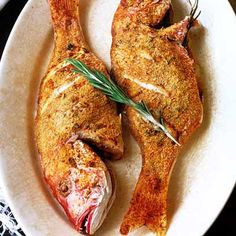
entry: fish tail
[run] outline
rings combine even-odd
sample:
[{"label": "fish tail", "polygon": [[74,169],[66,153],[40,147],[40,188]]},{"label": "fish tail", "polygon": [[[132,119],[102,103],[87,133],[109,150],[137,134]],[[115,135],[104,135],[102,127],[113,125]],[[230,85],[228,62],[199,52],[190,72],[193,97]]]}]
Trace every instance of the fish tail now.
[{"label": "fish tail", "polygon": [[52,17],[56,22],[62,20],[59,18],[70,17],[79,18],[79,0],[49,0],[50,10],[51,8]]},{"label": "fish tail", "polygon": [[79,0],[49,0],[49,4],[51,12],[53,26],[54,28],[54,37],[55,43],[54,56],[54,60],[55,61],[69,57],[82,48],[89,49],[85,41],[81,27],[80,23],[79,12]]},{"label": "fish tail", "polygon": [[142,170],[131,201],[129,209],[125,216],[120,229],[120,232],[125,235],[134,230],[144,225],[148,227],[151,231],[155,232],[158,236],[162,235],[166,235],[167,227],[167,198],[169,181],[170,177],[176,158],[176,153],[171,153],[167,154],[160,149],[160,150],[153,148],[152,149],[142,150],[143,156],[143,165]]},{"label": "fish tail", "polygon": [[135,192],[132,198],[129,209],[125,216],[120,229],[120,232],[125,235],[134,230],[144,225],[154,232],[158,233],[158,235],[165,235],[167,228],[167,187],[168,185],[164,183],[166,181],[159,178],[155,175],[149,173],[143,170],[140,176],[138,183],[136,187]]},{"label": "fish tail", "polygon": [[121,0],[121,6],[127,9],[130,15],[132,15],[133,20],[141,22],[143,24],[151,26],[156,26],[160,27],[168,25],[172,22],[173,14],[171,2],[170,0],[138,0],[140,1],[134,0],[129,1],[125,0]]}]

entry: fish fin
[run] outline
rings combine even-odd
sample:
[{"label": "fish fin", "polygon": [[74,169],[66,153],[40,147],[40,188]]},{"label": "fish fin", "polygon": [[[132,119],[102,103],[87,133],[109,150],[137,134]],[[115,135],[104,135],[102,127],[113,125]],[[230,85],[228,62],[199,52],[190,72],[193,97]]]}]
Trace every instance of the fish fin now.
[{"label": "fish fin", "polygon": [[190,25],[189,17],[186,17],[185,19],[166,28],[160,30],[160,34],[163,35],[167,36],[168,39],[174,41],[175,41],[181,44],[183,43],[186,37],[189,30],[189,23]]},{"label": "fish fin", "polygon": [[181,21],[172,25],[167,28],[161,30],[161,34],[167,35],[168,39],[175,41],[178,43],[184,45],[182,46],[187,46],[187,40],[188,42],[187,35],[191,27],[194,26],[194,23],[197,22],[197,19],[201,13],[201,11],[198,11],[198,8],[199,0],[194,0],[196,1],[192,4],[190,0],[188,0],[189,4],[190,4],[191,10],[189,14],[190,15],[186,17]]}]

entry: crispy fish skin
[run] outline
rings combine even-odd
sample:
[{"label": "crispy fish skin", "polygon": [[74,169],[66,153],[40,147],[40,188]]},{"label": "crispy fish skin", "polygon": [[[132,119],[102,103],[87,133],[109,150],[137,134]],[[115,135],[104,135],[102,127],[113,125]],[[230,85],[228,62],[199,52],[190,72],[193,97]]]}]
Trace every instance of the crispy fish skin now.
[{"label": "crispy fish skin", "polygon": [[38,96],[38,103],[37,114],[35,122],[35,137],[39,153],[41,157],[41,164],[45,178],[54,195],[62,206],[67,214],[70,220],[78,231],[90,234],[94,233],[102,222],[111,204],[114,193],[114,187],[112,184],[112,179],[109,171],[101,159],[94,151],[91,147],[96,147],[103,155],[112,159],[118,159],[122,157],[123,153],[123,144],[121,130],[121,121],[116,109],[116,105],[98,90],[92,87],[86,79],[79,75],[72,72],[72,67],[65,62],[65,58],[73,58],[82,61],[91,68],[102,72],[109,77],[105,66],[89,49],[84,39],[79,20],[79,0],[49,0],[49,4],[51,12],[54,29],[54,34],[55,46],[47,72],[41,83],[40,90]]},{"label": "crispy fish skin", "polygon": [[114,16],[112,27],[112,35],[113,39],[111,48],[112,70],[114,77],[117,82],[135,102],[144,101],[158,119],[158,111],[161,112],[164,122],[169,131],[182,146],[179,146],[171,141],[164,133],[154,130],[152,125],[142,119],[140,115],[130,107],[125,107],[130,129],[140,147],[143,159],[142,168],[128,211],[123,220],[120,230],[121,234],[127,234],[131,231],[145,225],[151,230],[161,235],[165,235],[167,228],[167,194],[169,181],[172,169],[181,149],[191,135],[202,122],[203,111],[197,83],[197,76],[194,67],[194,62],[187,48],[183,46],[190,26],[190,16],[179,22],[170,26],[172,15],[172,9],[170,1],[164,0],[155,1],[149,0],[122,0]]}]

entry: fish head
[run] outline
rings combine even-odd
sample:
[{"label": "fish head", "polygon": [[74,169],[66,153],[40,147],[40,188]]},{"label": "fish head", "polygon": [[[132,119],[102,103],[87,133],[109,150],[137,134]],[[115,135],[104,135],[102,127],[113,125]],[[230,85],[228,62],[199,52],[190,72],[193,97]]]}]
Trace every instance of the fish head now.
[{"label": "fish head", "polygon": [[89,167],[82,165],[75,168],[70,168],[66,175],[58,182],[57,187],[57,192],[56,196],[58,200],[63,207],[68,217],[74,226],[76,230],[81,233],[90,235],[95,233],[95,232],[100,226],[104,220],[114,200],[115,194],[115,185],[112,177],[111,172],[106,169]]}]

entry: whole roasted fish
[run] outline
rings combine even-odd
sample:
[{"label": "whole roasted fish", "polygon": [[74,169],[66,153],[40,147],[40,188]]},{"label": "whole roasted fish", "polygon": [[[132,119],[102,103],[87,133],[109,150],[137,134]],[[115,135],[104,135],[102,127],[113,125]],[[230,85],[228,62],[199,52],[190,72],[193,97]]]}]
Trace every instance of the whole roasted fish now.
[{"label": "whole roasted fish", "polygon": [[115,159],[121,158],[123,153],[123,143],[121,133],[121,125],[120,118],[117,113],[115,104],[99,91],[91,86],[83,76],[71,72],[73,67],[64,61],[67,58],[74,58],[82,61],[89,66],[109,76],[104,65],[89,49],[85,41],[81,30],[79,18],[79,0],[49,0],[49,2],[55,34],[55,46],[47,72],[41,84],[38,99],[38,104],[37,115],[35,123],[35,135],[38,148],[41,158],[41,163],[45,179],[54,195],[65,211],[68,217],[76,229],[83,233],[92,234],[96,231],[103,221],[113,201],[115,187],[111,177],[111,173],[100,158],[100,156]]},{"label": "whole roasted fish", "polygon": [[181,145],[174,142],[141,117],[134,109],[127,107],[126,112],[131,131],[141,149],[143,161],[142,170],[131,201],[129,209],[124,218],[120,230],[122,234],[127,234],[132,230],[145,225],[151,230],[161,235],[165,234],[167,229],[167,192],[171,171],[181,148],[191,135],[202,122],[203,110],[198,89],[196,73],[194,67],[194,62],[187,47],[187,34],[195,19],[197,4],[193,4],[190,16],[175,24],[171,24],[172,18],[172,9],[170,0],[121,0],[113,20],[112,31],[113,40],[111,52],[113,73],[117,82],[135,102],[143,101],[156,117],[156,119],[160,119],[172,135]]}]

